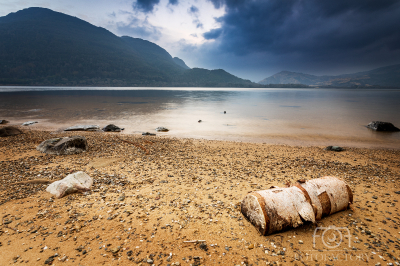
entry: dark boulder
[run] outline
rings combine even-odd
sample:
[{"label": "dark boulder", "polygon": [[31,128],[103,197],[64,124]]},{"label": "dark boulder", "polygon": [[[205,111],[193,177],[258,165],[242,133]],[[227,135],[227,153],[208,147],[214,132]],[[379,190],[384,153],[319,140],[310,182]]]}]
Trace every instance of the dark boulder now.
[{"label": "dark boulder", "polygon": [[9,126],[8,127],[4,127],[0,128],[0,137],[4,137],[18,135],[24,133],[19,129],[15,127]]},{"label": "dark boulder", "polygon": [[46,140],[41,143],[36,149],[44,153],[51,154],[62,155],[66,155],[80,153],[87,150],[87,141],[85,137],[81,136],[71,136],[73,137],[55,138]]},{"label": "dark boulder", "polygon": [[142,135],[145,136],[156,136],[156,134],[148,132],[143,132]]},{"label": "dark boulder", "polygon": [[125,129],[123,128],[121,128],[113,124],[108,124],[110,125],[105,126],[102,130],[106,132],[120,132]]},{"label": "dark boulder", "polygon": [[345,150],[341,147],[337,146],[327,146],[325,149],[325,150],[330,151],[334,151],[339,152]]},{"label": "dark boulder", "polygon": [[388,122],[376,121],[372,121],[374,122],[370,122],[366,127],[376,131],[400,131],[400,129],[394,126],[392,123]]},{"label": "dark boulder", "polygon": [[0,120],[0,124],[6,124],[10,122],[6,120]]}]

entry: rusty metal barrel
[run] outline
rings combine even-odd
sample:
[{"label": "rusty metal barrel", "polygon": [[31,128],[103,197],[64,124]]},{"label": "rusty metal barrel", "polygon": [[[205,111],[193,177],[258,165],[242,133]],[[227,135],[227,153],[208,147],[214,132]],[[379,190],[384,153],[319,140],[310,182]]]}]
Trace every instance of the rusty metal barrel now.
[{"label": "rusty metal barrel", "polygon": [[336,212],[347,209],[353,201],[353,195],[351,190],[344,180],[335,177],[328,176],[299,183],[293,186],[282,188],[274,188],[267,190],[252,192],[245,196],[241,203],[241,211],[247,220],[251,222],[262,235],[266,235],[292,227],[293,228],[300,226],[306,221],[315,223],[316,220],[320,220],[323,216],[327,216]]}]

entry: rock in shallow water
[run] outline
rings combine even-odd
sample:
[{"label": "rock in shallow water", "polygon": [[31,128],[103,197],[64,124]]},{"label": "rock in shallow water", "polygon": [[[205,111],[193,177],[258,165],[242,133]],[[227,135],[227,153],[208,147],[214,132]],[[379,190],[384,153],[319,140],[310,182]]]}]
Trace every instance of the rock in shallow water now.
[{"label": "rock in shallow water", "polygon": [[392,123],[388,122],[376,121],[372,121],[374,122],[370,122],[367,126],[369,128],[376,131],[400,131],[400,129],[394,126]]},{"label": "rock in shallow water", "polygon": [[170,130],[164,127],[157,127],[156,130],[158,132],[167,132]]},{"label": "rock in shallow water", "polygon": [[143,132],[142,135],[145,136],[156,136],[156,134],[148,132]]},{"label": "rock in shallow water", "polygon": [[24,123],[23,122],[22,126],[27,126],[32,125],[39,122],[35,121],[29,121]]},{"label": "rock in shallow water", "polygon": [[339,152],[345,150],[341,147],[337,146],[327,146],[325,149],[325,150],[330,151],[334,151]]},{"label": "rock in shallow water", "polygon": [[75,125],[77,126],[73,126],[66,129],[63,131],[94,131],[99,130],[100,127],[96,125]]},{"label": "rock in shallow water", "polygon": [[73,137],[55,138],[46,140],[41,143],[36,149],[39,151],[49,154],[64,155],[75,154],[80,153],[87,150],[87,141],[85,137],[81,136],[71,136]]},{"label": "rock in shallow water", "polygon": [[125,129],[123,128],[121,128],[113,124],[108,124],[110,125],[105,126],[102,130],[106,132],[120,132]]}]

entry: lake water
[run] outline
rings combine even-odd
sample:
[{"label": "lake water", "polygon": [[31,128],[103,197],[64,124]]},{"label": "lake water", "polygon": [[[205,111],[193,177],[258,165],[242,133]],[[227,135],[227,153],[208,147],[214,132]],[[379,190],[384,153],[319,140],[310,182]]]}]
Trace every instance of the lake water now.
[{"label": "lake water", "polygon": [[155,127],[164,126],[171,130],[167,133],[157,133],[158,135],[188,138],[198,138],[296,145],[335,145],[361,147],[392,148],[400,149],[400,133],[375,132],[364,127],[370,122],[376,120],[392,122],[395,126],[400,127],[400,90],[392,89],[232,89],[198,88],[97,88],[37,87],[0,87],[0,119],[7,119],[13,124],[20,124],[29,120],[40,121],[32,127],[54,130],[78,124],[95,124],[102,127],[110,123],[125,128],[124,134],[140,134],[145,131],[155,133]]}]

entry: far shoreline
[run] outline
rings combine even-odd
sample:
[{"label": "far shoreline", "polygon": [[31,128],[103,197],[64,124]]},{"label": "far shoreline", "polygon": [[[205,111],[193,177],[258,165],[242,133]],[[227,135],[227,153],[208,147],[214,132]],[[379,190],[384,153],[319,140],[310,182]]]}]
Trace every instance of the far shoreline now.
[{"label": "far shoreline", "polygon": [[[278,135],[267,135],[262,137],[246,136],[214,137],[195,135],[189,135],[187,136],[176,134],[172,130],[166,133],[162,132],[154,132],[156,137],[195,141],[212,141],[228,143],[237,143],[260,144],[278,146],[301,147],[313,147],[324,148],[328,146],[339,146],[345,148],[356,148],[376,150],[400,150],[400,142],[392,142],[394,143],[380,141],[374,142],[370,139],[360,138],[356,139],[351,137],[347,138],[342,136],[327,136],[319,134],[311,135],[305,135],[299,136],[294,134]],[[101,127],[98,131],[64,131],[65,128],[76,125],[88,124],[90,123],[82,123],[78,122],[74,123],[65,123],[58,126],[50,125],[53,123],[44,122],[40,122],[29,126],[21,126],[21,123],[11,123],[0,125],[0,128],[6,126],[14,126],[24,131],[41,131],[56,135],[71,134],[78,135],[83,132],[90,132],[100,134],[105,134],[109,136],[126,136],[141,137],[143,132],[129,132],[125,130],[120,132],[105,132],[100,129],[106,125],[91,123]],[[149,139],[154,138],[153,136],[143,136]],[[25,119],[20,121],[29,121]],[[383,132],[384,134],[388,132]]]}]

